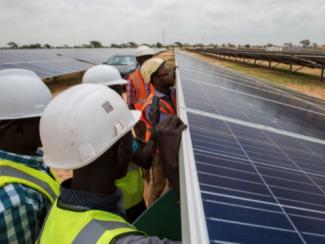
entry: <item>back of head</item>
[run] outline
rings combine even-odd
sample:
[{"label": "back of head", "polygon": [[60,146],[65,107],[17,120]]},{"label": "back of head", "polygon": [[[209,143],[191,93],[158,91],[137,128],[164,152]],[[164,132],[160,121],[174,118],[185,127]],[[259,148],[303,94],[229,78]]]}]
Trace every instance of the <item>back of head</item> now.
[{"label": "back of head", "polygon": [[43,146],[45,163],[54,168],[69,169],[77,169],[92,163],[112,146],[137,123],[141,113],[137,111],[130,111],[121,97],[111,89],[105,86],[96,84],[81,84],[68,89],[52,100],[45,110],[41,118],[40,127],[40,133]]},{"label": "back of head", "polygon": [[151,78],[154,73],[163,65],[165,61],[163,59],[154,57],[156,58],[151,58],[144,62],[142,66],[141,67],[140,71],[141,75],[146,83],[148,84],[151,83]]},{"label": "back of head", "polygon": [[51,93],[47,87],[39,77],[33,72],[28,70],[20,69],[6,69],[4,70],[0,70],[0,85],[1,89],[0,104],[0,120],[10,120],[27,118],[40,117],[43,111],[47,104],[51,101],[52,97]]},{"label": "back of head", "polygon": [[127,81],[123,79],[122,78],[118,70],[114,67],[110,65],[106,65],[102,64],[100,65],[96,65],[88,69],[83,76],[82,80],[82,84],[83,83],[103,84],[109,86],[118,85],[122,85],[127,84]]}]

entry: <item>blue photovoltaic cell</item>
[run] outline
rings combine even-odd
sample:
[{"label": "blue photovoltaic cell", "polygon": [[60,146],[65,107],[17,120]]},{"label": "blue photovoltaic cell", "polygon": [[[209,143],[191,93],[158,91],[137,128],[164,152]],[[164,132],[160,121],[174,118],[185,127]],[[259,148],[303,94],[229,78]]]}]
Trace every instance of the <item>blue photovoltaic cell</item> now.
[{"label": "blue photovoltaic cell", "polygon": [[[226,122],[194,114],[188,113],[189,124],[204,206],[210,239],[244,243],[302,243],[297,230],[305,241],[319,243],[325,242],[325,228],[323,228],[325,221],[325,146],[316,145],[316,151],[314,143],[308,142],[290,137]],[[323,153],[318,152],[322,147]]]},{"label": "blue photovoltaic cell", "polygon": [[[285,91],[277,91],[264,87],[256,81],[260,91],[242,89],[241,85],[231,88],[246,94],[236,93],[222,89],[207,85],[208,81],[222,87],[224,81],[219,82],[218,78],[206,80],[205,76],[197,77],[188,71],[182,72],[183,67],[192,64],[193,68],[207,70],[211,67],[193,58],[188,57],[183,54],[177,54],[178,64],[180,68],[182,84],[194,154],[209,236],[211,242],[258,243],[325,243],[325,145],[289,136],[284,133],[276,133],[266,130],[247,126],[242,123],[227,122],[212,115],[219,114],[229,117],[297,133],[324,139],[324,121],[322,108],[294,98],[289,99]],[[253,81],[232,73],[222,70],[220,77],[228,76],[229,82],[234,78],[246,84]],[[274,93],[272,98],[268,90]],[[209,112],[203,115],[200,111]],[[255,95],[250,97],[244,94]],[[258,107],[261,112],[255,111]],[[276,119],[276,123],[271,122]]]},{"label": "blue photovoltaic cell", "polygon": [[[282,92],[251,80],[242,79],[236,81],[238,75],[233,78],[232,73],[227,74],[226,79],[223,71],[216,70],[199,60],[189,58],[184,55],[178,55],[178,59],[183,86],[186,107],[214,114],[218,114],[232,118],[259,124],[308,136],[325,139],[325,110],[320,106],[314,105],[293,97],[288,93]],[[205,74],[209,69],[211,73],[210,77]]]}]

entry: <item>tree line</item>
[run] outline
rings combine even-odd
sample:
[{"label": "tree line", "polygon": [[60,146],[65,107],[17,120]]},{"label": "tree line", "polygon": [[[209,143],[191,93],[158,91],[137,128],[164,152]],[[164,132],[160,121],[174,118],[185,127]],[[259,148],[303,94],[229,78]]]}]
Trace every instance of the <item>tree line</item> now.
[{"label": "tree line", "polygon": [[[84,44],[75,46],[70,46],[66,44],[62,46],[53,46],[47,43],[43,45],[39,43],[32,44],[26,45],[19,45],[15,42],[12,41],[7,43],[7,46],[1,48],[14,49],[37,49],[42,48],[46,49],[55,48],[136,48],[141,45],[146,45],[153,48],[169,48],[178,47],[182,48],[182,47],[186,48],[191,47],[209,47],[220,48],[218,47],[227,48],[260,48],[273,47],[278,46],[271,43],[268,43],[264,45],[238,44],[228,43],[224,43],[220,44],[214,43],[207,44],[199,43],[194,44],[184,43],[177,41],[172,44],[164,45],[159,42],[153,43],[155,44],[143,43],[139,44],[131,41],[129,42],[117,44],[118,43],[113,43],[108,46],[103,45],[100,41],[92,40],[88,44]],[[287,48],[296,47],[300,47],[308,49],[314,49],[325,48],[325,44],[321,45],[315,43],[311,43],[310,39],[304,39],[299,42],[302,45],[295,45],[289,42],[282,45],[284,47],[289,47]]]}]

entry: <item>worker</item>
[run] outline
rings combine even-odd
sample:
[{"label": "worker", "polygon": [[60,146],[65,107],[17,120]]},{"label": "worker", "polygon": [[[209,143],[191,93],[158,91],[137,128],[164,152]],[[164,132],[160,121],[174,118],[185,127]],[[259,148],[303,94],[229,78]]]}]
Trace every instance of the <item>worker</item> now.
[{"label": "worker", "polygon": [[[124,177],[116,181],[116,186],[122,190],[124,199],[124,207],[126,210],[127,217],[130,222],[132,222],[146,210],[146,206],[143,197],[144,188],[141,170],[140,167],[147,169],[151,168],[152,158],[153,142],[144,144],[135,137],[132,142],[132,159],[133,163],[131,163],[128,169],[128,174]],[[116,92],[121,96],[124,94],[127,81],[122,78],[119,72],[115,67],[108,65],[95,65],[87,70],[83,76],[82,83],[101,84],[106,85]]]},{"label": "worker", "polygon": [[[60,195],[48,215],[37,243],[114,243],[118,244],[127,243],[169,243],[165,240],[160,240],[156,237],[147,237],[126,221],[122,200],[122,193],[120,189],[116,188],[115,181],[125,176],[132,156],[132,138],[131,129],[140,118],[141,112],[129,110],[127,105],[119,95],[108,87],[96,84],[81,84],[68,89],[52,100],[43,113],[40,124],[40,131],[44,154],[44,160],[50,167],[73,170],[73,178],[65,181],[61,184]],[[174,141],[166,145],[156,144],[162,147],[161,152],[165,158],[166,168],[174,170],[178,162],[178,151],[182,130],[186,127],[177,116],[166,120],[164,124],[157,128],[157,139],[164,143],[173,137]],[[173,175],[179,172],[169,172]]]},{"label": "worker", "polygon": [[[154,89],[144,105],[142,111],[142,120],[146,126],[146,133],[145,137],[146,141],[150,141],[152,134],[152,128],[157,124],[164,120],[168,115],[176,115],[176,91],[174,87],[175,79],[172,71],[168,69],[164,60],[159,58],[151,58],[144,63],[141,68],[141,74],[147,84],[153,85]],[[148,197],[147,201],[148,205],[152,204],[162,193],[166,185],[166,178],[163,173],[161,166],[161,158],[157,152],[154,158],[150,171],[150,175],[148,185]]]},{"label": "worker", "polygon": [[5,69],[0,71],[0,86],[1,90],[0,103],[0,243],[32,243],[36,240],[45,217],[51,205],[55,200],[59,191],[59,184],[49,169],[43,162],[38,150],[41,145],[39,130],[39,123],[40,117],[45,107],[50,101],[52,96],[49,90],[39,77],[32,71],[20,69]]},{"label": "worker", "polygon": [[134,109],[141,110],[144,103],[145,103],[146,99],[150,94],[152,91],[152,87],[150,84],[146,84],[143,79],[140,72],[140,69],[143,63],[147,60],[153,57],[154,53],[154,51],[150,48],[146,46],[142,45],[143,46],[138,47],[136,51],[136,57],[138,65],[138,67],[134,72],[129,75],[129,81],[127,85],[127,102],[130,109]]}]

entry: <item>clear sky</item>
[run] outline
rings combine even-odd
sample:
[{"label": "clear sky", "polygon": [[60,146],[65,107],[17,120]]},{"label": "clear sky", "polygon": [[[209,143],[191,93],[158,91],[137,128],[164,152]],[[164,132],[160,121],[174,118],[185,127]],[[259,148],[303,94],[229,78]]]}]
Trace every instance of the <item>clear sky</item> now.
[{"label": "clear sky", "polygon": [[133,41],[139,43],[153,43],[163,41],[163,31],[165,43],[172,43],[176,41],[192,43],[204,42],[206,44],[210,43],[261,44],[271,43],[280,44],[287,42],[298,44],[300,40],[307,38],[313,43],[325,44],[325,0],[202,0],[198,1],[190,0],[56,0],[0,0],[0,46],[4,46],[8,41],[14,41],[19,44],[48,43],[55,45],[78,45],[87,43],[91,40],[97,40],[105,44]]}]

